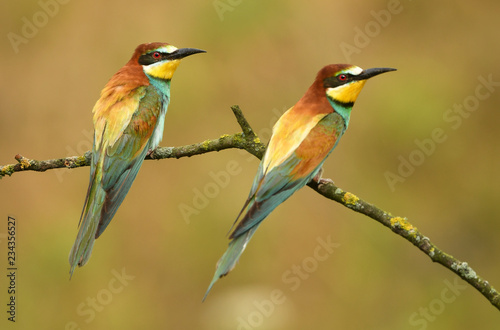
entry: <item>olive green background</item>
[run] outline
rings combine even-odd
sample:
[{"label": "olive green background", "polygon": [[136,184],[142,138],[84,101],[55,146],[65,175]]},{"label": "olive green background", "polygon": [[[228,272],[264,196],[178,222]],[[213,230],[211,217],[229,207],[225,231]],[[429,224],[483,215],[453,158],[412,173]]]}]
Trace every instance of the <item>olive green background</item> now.
[{"label": "olive green background", "polygon": [[[301,97],[323,65],[348,62],[363,67],[393,67],[399,70],[369,80],[353,108],[349,130],[326,163],[324,174],[342,188],[396,215],[405,216],[442,249],[464,261],[500,290],[499,155],[500,86],[498,2],[360,1],[218,1],[48,2],[48,15],[37,1],[5,2],[1,13],[0,110],[0,164],[13,164],[16,153],[38,160],[78,155],[91,148],[92,108],[107,80],[129,59],[138,43],[163,40],[176,46],[206,49],[207,53],[185,58],[173,78],[162,146],[181,146],[241,131],[229,107],[238,103],[255,131],[267,143],[275,119]],[[481,294],[378,223],[304,188],[275,210],[258,230],[233,273],[217,282],[206,302],[200,302],[228,242],[226,234],[247,197],[259,160],[237,149],[188,158],[145,162],[131,190],[106,232],[97,240],[91,260],[69,280],[68,254],[74,240],[87,188],[89,168],[18,173],[0,180],[0,274],[7,273],[7,215],[17,219],[17,323],[7,322],[7,277],[0,276],[0,327],[28,329],[496,329],[500,323],[500,314]],[[399,174],[401,181],[390,186],[386,173]],[[480,84],[481,77],[498,82],[489,89]],[[9,40],[14,34],[26,41],[16,45]],[[328,251],[319,241],[332,242]],[[439,142],[429,140],[440,132]],[[424,144],[427,155],[415,143]],[[36,31],[25,27],[35,22]],[[191,206],[192,215],[182,213]]]}]

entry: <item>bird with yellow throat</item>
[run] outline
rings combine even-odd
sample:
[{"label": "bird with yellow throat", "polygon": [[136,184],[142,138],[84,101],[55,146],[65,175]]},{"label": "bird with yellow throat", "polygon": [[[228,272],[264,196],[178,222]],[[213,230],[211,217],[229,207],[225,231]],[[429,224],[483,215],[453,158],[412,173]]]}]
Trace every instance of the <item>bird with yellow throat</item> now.
[{"label": "bird with yellow throat", "polygon": [[93,109],[94,135],[89,184],[85,201],[79,224],[79,231],[69,257],[71,276],[77,266],[82,266],[89,260],[95,240],[103,233],[126,196],[147,154],[156,148],[162,139],[163,135],[165,117],[170,100],[170,86],[172,77],[182,58],[205,51],[192,48],[177,48],[167,43],[144,43],[137,47],[131,59],[111,78],[102,91],[99,99]]},{"label": "bird with yellow throat", "polygon": [[326,66],[319,71],[314,82],[299,101],[294,106],[284,113],[274,126],[272,136],[259,166],[247,199],[235,222],[236,226],[230,235],[229,247],[218,262],[214,276],[203,299],[205,299],[216,281],[230,272],[236,264],[251,238],[263,220],[279,205],[314,178],[319,179],[323,163],[336,146],[348,127],[352,108],[360,92],[368,79],[382,73],[396,70],[391,68],[376,68],[364,70],[357,66],[345,64],[334,64]]}]

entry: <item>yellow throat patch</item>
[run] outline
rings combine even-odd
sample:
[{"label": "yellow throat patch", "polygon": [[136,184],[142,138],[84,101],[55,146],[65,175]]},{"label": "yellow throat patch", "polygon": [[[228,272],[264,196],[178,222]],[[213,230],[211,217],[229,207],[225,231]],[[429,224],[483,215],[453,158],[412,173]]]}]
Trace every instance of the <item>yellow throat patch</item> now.
[{"label": "yellow throat patch", "polygon": [[180,59],[176,59],[178,60],[173,60],[165,62],[159,62],[148,66],[144,68],[145,73],[155,78],[170,80],[180,63]]},{"label": "yellow throat patch", "polygon": [[343,103],[354,103],[367,80],[361,80],[359,81],[355,81],[351,83],[333,88],[327,88],[327,95],[334,100]]}]

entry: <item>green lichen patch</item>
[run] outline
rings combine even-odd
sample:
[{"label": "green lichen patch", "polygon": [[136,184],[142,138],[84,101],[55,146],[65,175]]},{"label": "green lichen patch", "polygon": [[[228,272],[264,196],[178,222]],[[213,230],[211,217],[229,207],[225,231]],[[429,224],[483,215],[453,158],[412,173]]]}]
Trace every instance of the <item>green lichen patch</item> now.
[{"label": "green lichen patch", "polygon": [[77,159],[77,162],[79,166],[84,166],[87,162],[86,157],[84,154],[83,156],[79,156]]},{"label": "green lichen patch", "polygon": [[14,172],[14,165],[5,165],[7,166],[3,166],[0,171],[0,178],[1,178],[6,175],[11,176]]},{"label": "green lichen patch", "polygon": [[22,169],[26,169],[30,167],[31,165],[31,163],[25,158],[21,158],[19,161],[20,164]]},{"label": "green lichen patch", "polygon": [[205,140],[205,141],[201,143],[201,145],[202,149],[206,151],[207,150],[209,150],[209,148],[211,141],[209,140]]},{"label": "green lichen patch", "polygon": [[244,142],[245,141],[243,136],[240,132],[240,134],[237,134],[233,135],[233,141],[238,145],[242,145]]},{"label": "green lichen patch", "polygon": [[452,269],[458,272],[461,276],[466,278],[469,279],[473,279],[477,278],[477,274],[476,273],[471,267],[469,267],[467,262],[462,262],[460,263],[454,262],[451,266]]}]

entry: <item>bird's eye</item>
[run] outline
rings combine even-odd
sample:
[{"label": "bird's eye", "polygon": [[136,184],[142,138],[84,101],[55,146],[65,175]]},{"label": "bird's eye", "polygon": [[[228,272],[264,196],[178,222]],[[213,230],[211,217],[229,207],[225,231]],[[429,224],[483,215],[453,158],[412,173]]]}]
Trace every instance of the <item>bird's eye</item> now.
[{"label": "bird's eye", "polygon": [[342,74],[338,76],[338,80],[342,81],[346,81],[347,79],[347,75],[343,74]]},{"label": "bird's eye", "polygon": [[153,54],[152,52],[152,57],[155,59],[159,59],[161,58],[161,54],[158,52],[154,52]]}]

